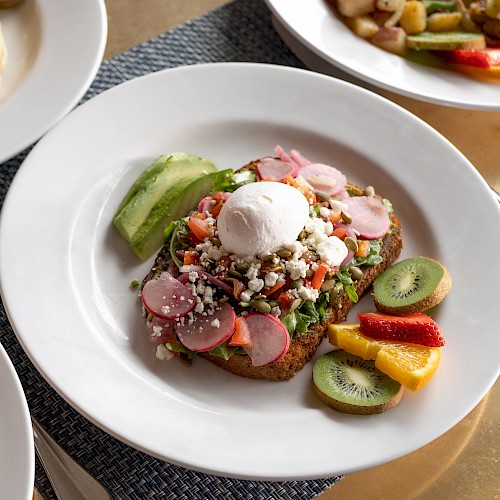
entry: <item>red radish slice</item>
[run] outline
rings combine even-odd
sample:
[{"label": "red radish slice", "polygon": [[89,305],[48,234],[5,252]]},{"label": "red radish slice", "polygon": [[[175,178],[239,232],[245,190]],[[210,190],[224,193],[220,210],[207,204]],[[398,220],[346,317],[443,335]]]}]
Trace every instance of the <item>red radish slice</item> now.
[{"label": "red radish slice", "polygon": [[358,233],[361,238],[368,239],[378,239],[384,237],[390,226],[390,219],[387,209],[379,198],[363,196],[353,196],[342,201],[348,206],[347,210],[352,219],[351,228]]},{"label": "red radish slice", "polygon": [[279,144],[274,148],[274,152],[276,153],[280,160],[284,161],[285,162],[292,162],[292,161],[290,157]]},{"label": "red radish slice", "polygon": [[256,167],[259,178],[271,181],[281,181],[288,175],[295,177],[298,172],[298,166],[294,163],[287,162],[274,158],[264,158],[259,160]]},{"label": "red radish slice", "polygon": [[158,279],[154,279],[147,282],[144,286],[142,292],[142,300],[145,308],[153,315],[163,319],[173,319],[181,317],[193,310],[196,305],[196,299],[185,285],[178,280],[174,278],[167,272],[163,272]]},{"label": "red radish slice", "polygon": [[176,340],[174,329],[174,322],[171,320],[167,320],[159,318],[154,316],[150,323],[149,334],[149,340],[156,345],[160,344],[164,344],[168,342],[172,342]]},{"label": "red radish slice", "polygon": [[321,163],[311,163],[302,167],[299,171],[299,175],[303,177],[316,191],[322,192],[332,196],[342,191],[347,184],[347,180],[344,174],[335,168]]},{"label": "red radish slice", "polygon": [[250,347],[243,347],[250,357],[254,366],[263,366],[277,361],[283,357],[288,350],[290,343],[290,337],[288,331],[282,323],[272,315],[259,313],[251,313],[244,317],[250,332]]},{"label": "red radish slice", "polygon": [[311,161],[306,158],[298,151],[294,149],[292,149],[290,153],[290,157],[292,161],[293,161],[299,165],[299,167],[303,167],[312,163]]},{"label": "red radish slice", "polygon": [[216,308],[213,314],[205,316],[201,314],[194,314],[193,321],[189,320],[186,317],[183,322],[177,322],[175,326],[176,333],[184,346],[193,351],[204,352],[214,348],[218,346],[230,338],[234,332],[236,315],[232,307],[226,302]]},{"label": "red radish slice", "polygon": [[[233,288],[221,280],[217,278],[209,273],[205,271],[196,270],[195,272],[200,276],[204,278],[221,289],[228,294],[233,295]],[[188,272],[180,275],[178,279],[181,283],[185,284],[190,281],[189,278],[190,273]]]}]

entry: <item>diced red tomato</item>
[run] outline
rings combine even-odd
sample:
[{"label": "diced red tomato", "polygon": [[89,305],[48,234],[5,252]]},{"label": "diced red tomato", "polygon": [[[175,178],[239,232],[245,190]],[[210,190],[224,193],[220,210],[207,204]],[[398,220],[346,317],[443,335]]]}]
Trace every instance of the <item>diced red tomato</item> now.
[{"label": "diced red tomato", "polygon": [[207,218],[203,214],[195,213],[190,218],[188,222],[188,226],[194,234],[200,241],[204,241],[204,239],[210,237],[212,233],[210,224],[205,220]]},{"label": "diced red tomato", "polygon": [[185,265],[193,265],[198,264],[199,256],[198,252],[189,250],[188,250],[184,252],[184,256],[183,263]]}]

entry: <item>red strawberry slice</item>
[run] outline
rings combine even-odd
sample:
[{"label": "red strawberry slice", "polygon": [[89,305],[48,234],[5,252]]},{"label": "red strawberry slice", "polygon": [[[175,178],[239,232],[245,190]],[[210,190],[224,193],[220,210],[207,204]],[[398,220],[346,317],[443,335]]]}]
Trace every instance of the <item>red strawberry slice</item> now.
[{"label": "red strawberry slice", "polygon": [[379,340],[383,340],[413,343],[433,347],[440,347],[445,345],[445,341],[443,337],[440,329],[436,322],[426,315],[421,313],[417,313],[404,316],[394,316],[375,313],[367,313],[358,315],[360,322],[360,332],[369,337]]}]

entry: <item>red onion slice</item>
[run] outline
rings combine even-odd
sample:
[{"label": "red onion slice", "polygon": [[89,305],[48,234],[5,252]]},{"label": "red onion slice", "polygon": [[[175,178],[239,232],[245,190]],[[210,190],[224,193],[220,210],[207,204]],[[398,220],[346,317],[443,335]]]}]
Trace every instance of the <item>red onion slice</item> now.
[{"label": "red onion slice", "polygon": [[[205,271],[196,270],[195,272],[200,276],[205,278],[205,279],[232,296],[233,294],[233,288],[221,280],[217,278],[209,273]],[[190,273],[189,272],[180,275],[178,279],[181,283],[185,284],[190,281]]]}]

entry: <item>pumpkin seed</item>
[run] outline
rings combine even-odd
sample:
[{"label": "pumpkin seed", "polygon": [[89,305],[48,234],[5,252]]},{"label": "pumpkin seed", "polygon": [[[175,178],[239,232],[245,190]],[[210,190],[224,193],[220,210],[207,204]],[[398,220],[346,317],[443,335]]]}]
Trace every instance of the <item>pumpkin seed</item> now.
[{"label": "pumpkin seed", "polygon": [[289,309],[290,311],[294,311],[296,309],[301,305],[302,301],[300,298],[295,298],[291,303]]},{"label": "pumpkin seed", "polygon": [[352,218],[347,212],[341,211],[341,217],[344,222],[348,224],[352,223]]},{"label": "pumpkin seed", "polygon": [[336,282],[334,279],[327,279],[329,280],[325,280],[321,286],[321,292],[324,292],[329,291],[335,286]]},{"label": "pumpkin seed", "polygon": [[219,238],[215,237],[211,239],[212,243],[216,246],[219,247],[221,246],[221,242]]},{"label": "pumpkin seed", "polygon": [[239,279],[243,278],[242,274],[241,273],[234,269],[229,269],[228,272],[229,275]]},{"label": "pumpkin seed", "polygon": [[329,292],[329,299],[330,305],[334,305],[340,294],[343,287],[341,283],[337,283]]},{"label": "pumpkin seed", "polygon": [[271,253],[271,254],[265,257],[264,260],[265,261],[271,262],[278,257],[276,253]]},{"label": "pumpkin seed", "polygon": [[358,250],[358,246],[357,242],[354,238],[347,236],[344,240],[344,242],[348,250],[355,252],[359,251]]},{"label": "pumpkin seed", "polygon": [[302,278],[299,278],[299,279],[292,281],[291,286],[289,287],[294,288],[299,288],[303,286],[304,282]]},{"label": "pumpkin seed", "polygon": [[258,311],[264,313],[268,313],[271,311],[271,307],[268,303],[263,300],[255,299],[250,300],[250,305],[256,309]]},{"label": "pumpkin seed", "polygon": [[362,270],[358,267],[354,266],[349,268],[349,272],[351,275],[352,279],[357,281],[363,278],[364,275]]},{"label": "pumpkin seed", "polygon": [[282,249],[277,252],[277,256],[285,258],[288,257],[292,255],[292,252],[290,250],[286,249]]},{"label": "pumpkin seed", "polygon": [[240,263],[236,264],[236,270],[242,273],[246,272],[250,268],[250,264],[245,262]]}]

